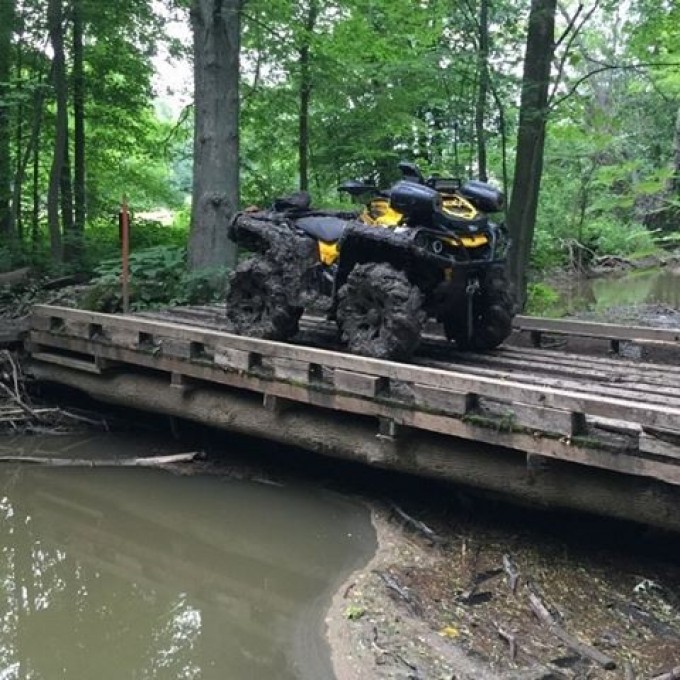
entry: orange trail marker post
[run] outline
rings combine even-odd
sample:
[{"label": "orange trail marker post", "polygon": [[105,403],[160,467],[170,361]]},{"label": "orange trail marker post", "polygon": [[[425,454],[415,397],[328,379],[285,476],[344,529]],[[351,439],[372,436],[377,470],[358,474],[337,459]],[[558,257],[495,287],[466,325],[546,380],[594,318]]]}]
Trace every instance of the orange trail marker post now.
[{"label": "orange trail marker post", "polygon": [[129,217],[127,200],[124,194],[121,203],[121,212],[120,216],[121,236],[122,272],[122,286],[123,312],[128,314],[129,310]]}]

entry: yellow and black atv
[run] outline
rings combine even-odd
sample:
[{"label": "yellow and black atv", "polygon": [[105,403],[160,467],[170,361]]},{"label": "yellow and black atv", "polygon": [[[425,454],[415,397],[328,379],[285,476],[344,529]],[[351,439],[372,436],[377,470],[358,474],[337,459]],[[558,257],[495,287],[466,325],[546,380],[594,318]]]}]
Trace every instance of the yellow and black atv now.
[{"label": "yellow and black atv", "polygon": [[508,244],[504,227],[492,221],[488,215],[503,209],[503,194],[487,183],[435,177],[424,179],[414,164],[401,163],[403,179],[384,192],[362,181],[345,182],[339,189],[354,196],[368,196],[366,207],[360,212],[311,210],[309,196],[303,192],[276,201],[272,211],[239,213],[229,227],[230,238],[254,254],[232,272],[227,299],[227,318],[230,328],[238,334],[284,341],[296,334],[303,309],[323,310],[338,326],[343,341],[353,353],[387,359],[407,360],[416,350],[427,318],[442,322],[446,336],[462,349],[490,349],[499,345],[510,333],[515,304],[506,275],[506,252]]}]

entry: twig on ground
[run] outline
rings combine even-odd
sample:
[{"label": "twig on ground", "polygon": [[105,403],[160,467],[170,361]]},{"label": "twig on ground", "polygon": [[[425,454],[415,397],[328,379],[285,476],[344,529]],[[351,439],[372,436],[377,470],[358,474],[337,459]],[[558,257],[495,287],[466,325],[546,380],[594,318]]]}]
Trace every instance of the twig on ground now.
[{"label": "twig on ground", "polygon": [[407,588],[402,587],[393,576],[386,572],[375,570],[374,573],[379,576],[389,590],[398,595],[406,604],[410,606],[414,613],[419,610],[419,606],[410,593]]},{"label": "twig on ground", "polygon": [[565,631],[557,622],[554,617],[542,601],[535,589],[530,588],[528,597],[531,609],[535,615],[549,630],[554,635],[568,647],[581,656],[597,663],[606,670],[612,670],[616,668],[616,663],[614,660],[593,647],[577,640]]},{"label": "twig on ground", "polygon": [[515,634],[506,630],[502,628],[497,624],[495,624],[498,636],[508,644],[510,657],[513,662],[515,661],[517,654],[517,648],[518,650]]},{"label": "twig on ground", "polygon": [[651,680],[680,680],[680,666],[676,666],[669,671],[653,677]]},{"label": "twig on ground", "polygon": [[623,665],[624,675],[625,680],[636,680],[635,672],[631,662],[626,660]]},{"label": "twig on ground", "polygon": [[504,572],[506,572],[508,585],[512,593],[516,594],[519,576],[519,572],[515,564],[510,555],[506,553],[504,554],[502,559]]},{"label": "twig on ground", "polygon": [[429,527],[421,521],[416,519],[409,515],[395,503],[391,503],[392,508],[404,521],[422,534],[434,543],[443,543],[444,541],[442,537],[441,537]]}]

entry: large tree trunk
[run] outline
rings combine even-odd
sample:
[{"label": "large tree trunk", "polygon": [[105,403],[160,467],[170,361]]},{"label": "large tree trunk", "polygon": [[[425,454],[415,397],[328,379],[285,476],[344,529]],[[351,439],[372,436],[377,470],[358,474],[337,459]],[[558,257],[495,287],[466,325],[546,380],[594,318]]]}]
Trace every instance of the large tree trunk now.
[{"label": "large tree trunk", "polygon": [[82,237],[84,230],[86,214],[85,157],[85,93],[82,0],[74,0],[72,13],[73,19],[73,103],[74,125],[74,220],[75,255],[79,255],[82,248]]},{"label": "large tree trunk", "polygon": [[309,164],[309,113],[311,97],[310,52],[312,36],[319,10],[317,0],[309,0],[308,12],[305,23],[305,31],[299,53],[300,80],[299,93],[299,187],[301,191],[306,191],[309,186],[308,168]]},{"label": "large tree trunk", "polygon": [[534,232],[543,165],[546,126],[551,68],[555,47],[554,31],[555,27],[556,0],[532,0],[529,21],[521,95],[521,102],[515,168],[512,194],[507,217],[508,224],[513,244],[510,257],[510,271],[520,302],[523,306],[526,296],[527,274]]},{"label": "large tree trunk", "polygon": [[52,260],[60,263],[63,259],[63,252],[61,234],[60,211],[60,192],[68,148],[68,103],[64,46],[62,0],[49,0],[48,9],[48,29],[53,52],[53,80],[56,97],[56,112],[54,149],[49,181],[47,207]]},{"label": "large tree trunk", "polygon": [[15,15],[15,4],[13,0],[7,2],[0,0],[0,239],[5,240],[15,235],[11,215],[11,180],[12,176],[11,155],[11,133],[8,97],[10,90],[10,79],[12,55],[12,39]]},{"label": "large tree trunk", "polygon": [[476,137],[477,145],[478,176],[481,181],[487,181],[488,177],[487,168],[486,139],[484,125],[485,124],[489,77],[488,71],[489,37],[488,25],[489,21],[489,0],[480,0],[478,36],[479,41],[478,62],[478,85],[475,118]]},{"label": "large tree trunk", "polygon": [[211,267],[235,266],[237,254],[236,246],[227,239],[227,224],[238,207],[239,193],[239,69],[241,0],[192,0],[191,21],[194,39],[195,116],[194,153],[191,229],[189,244],[189,265],[192,270]]}]

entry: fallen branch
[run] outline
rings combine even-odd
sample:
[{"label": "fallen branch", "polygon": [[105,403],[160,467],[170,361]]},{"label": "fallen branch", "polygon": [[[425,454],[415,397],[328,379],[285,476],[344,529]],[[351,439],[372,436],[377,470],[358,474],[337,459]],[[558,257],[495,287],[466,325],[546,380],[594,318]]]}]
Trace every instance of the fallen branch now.
[{"label": "fallen branch", "polygon": [[504,572],[506,572],[508,585],[512,593],[516,595],[516,591],[519,577],[519,572],[510,555],[506,553],[504,554],[502,559]]},{"label": "fallen branch", "polygon": [[517,654],[517,645],[516,638],[514,634],[501,628],[500,626],[496,625],[496,629],[499,637],[507,643],[509,647],[509,653],[512,661],[514,662],[516,658]]},{"label": "fallen branch", "polygon": [[414,601],[414,600],[407,588],[400,586],[396,579],[389,574],[389,573],[376,570],[375,572],[385,584],[388,589],[398,595],[404,602],[410,606],[414,613],[419,609],[418,603]]},{"label": "fallen branch", "polygon": [[16,463],[62,467],[156,467],[166,465],[193,461],[203,453],[201,451],[160,456],[113,459],[83,459],[51,457],[23,456],[0,456],[0,463]]},{"label": "fallen branch", "polygon": [[680,666],[676,666],[668,672],[662,674],[654,677],[650,680],[680,680]]},{"label": "fallen branch", "polygon": [[606,670],[612,670],[616,668],[616,662],[612,659],[593,647],[580,642],[566,632],[558,623],[541,600],[537,593],[529,590],[529,601],[532,611],[536,616],[550,631],[554,635],[564,643],[568,647],[581,656],[597,663]]},{"label": "fallen branch", "polygon": [[434,543],[443,543],[444,539],[437,534],[429,527],[421,521],[416,519],[409,515],[395,503],[391,503],[392,508],[405,522],[424,535]]}]

